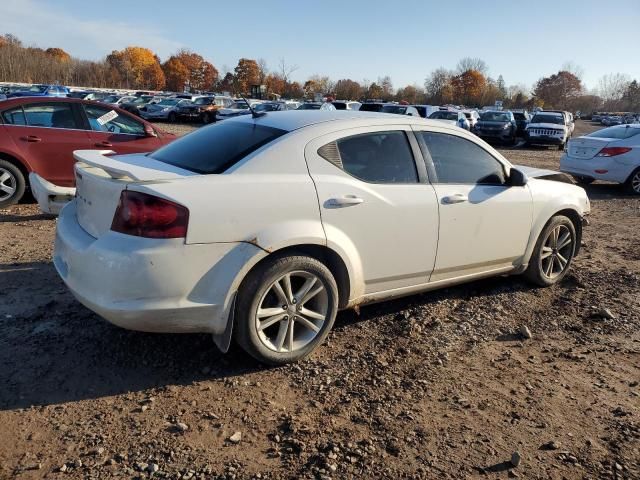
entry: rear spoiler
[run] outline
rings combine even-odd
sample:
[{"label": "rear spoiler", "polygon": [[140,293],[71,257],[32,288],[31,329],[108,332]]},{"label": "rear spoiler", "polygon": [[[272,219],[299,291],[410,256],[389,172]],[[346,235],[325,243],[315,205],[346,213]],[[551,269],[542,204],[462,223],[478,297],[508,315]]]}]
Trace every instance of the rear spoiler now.
[{"label": "rear spoiler", "polygon": [[127,161],[107,156],[116,154],[116,152],[109,150],[77,150],[73,152],[75,160],[84,164],[102,169],[114,178],[119,179],[127,178],[135,181],[162,180],[173,179],[193,175],[193,172],[186,171],[173,166],[153,159],[143,154],[135,155],[129,155],[122,158],[127,160]]}]

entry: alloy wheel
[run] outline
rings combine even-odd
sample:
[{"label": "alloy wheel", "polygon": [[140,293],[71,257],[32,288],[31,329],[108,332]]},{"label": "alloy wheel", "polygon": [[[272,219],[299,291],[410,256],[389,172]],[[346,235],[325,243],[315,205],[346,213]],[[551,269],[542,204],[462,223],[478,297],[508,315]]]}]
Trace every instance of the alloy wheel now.
[{"label": "alloy wheel", "polygon": [[640,171],[639,171],[634,174],[634,175],[631,180],[631,187],[633,191],[637,194],[640,194]]},{"label": "alloy wheel", "polygon": [[294,352],[303,348],[316,338],[321,330],[329,311],[329,295],[322,281],[314,274],[304,271],[295,271],[284,274],[270,285],[261,299],[255,315],[255,325],[260,341],[269,349],[279,353]]},{"label": "alloy wheel", "polygon": [[17,180],[13,174],[8,170],[0,167],[0,201],[6,200],[10,198],[15,194],[17,187]]},{"label": "alloy wheel", "polygon": [[573,242],[572,233],[566,225],[558,225],[549,232],[543,244],[542,251],[540,257],[540,267],[543,275],[549,279],[553,279],[562,274],[567,267],[573,254]]}]

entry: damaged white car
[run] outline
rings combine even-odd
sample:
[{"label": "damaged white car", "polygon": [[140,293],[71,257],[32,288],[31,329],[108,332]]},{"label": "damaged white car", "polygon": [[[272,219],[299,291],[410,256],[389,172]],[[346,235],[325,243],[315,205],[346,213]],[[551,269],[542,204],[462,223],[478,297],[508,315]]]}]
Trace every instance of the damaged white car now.
[{"label": "damaged white car", "polygon": [[245,350],[263,363],[281,364],[307,357],[327,337],[339,310],[496,275],[523,274],[536,285],[550,286],[562,279],[579,249],[584,217],[591,210],[586,193],[559,173],[513,167],[502,155],[474,135],[442,122],[382,114],[344,111],[291,111],[242,116],[200,129],[148,155],[111,156],[109,151],[76,151],[77,197],[60,213],[53,261],[59,274],[79,301],[111,322],[125,328],[159,332],[210,332],[223,351],[234,337]]}]

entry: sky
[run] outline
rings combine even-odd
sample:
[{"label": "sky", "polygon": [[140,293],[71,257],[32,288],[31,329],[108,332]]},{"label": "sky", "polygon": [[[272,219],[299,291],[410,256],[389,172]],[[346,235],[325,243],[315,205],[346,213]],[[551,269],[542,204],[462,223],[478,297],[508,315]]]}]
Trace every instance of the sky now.
[{"label": "sky", "polygon": [[239,58],[264,58],[271,69],[276,69],[281,59],[299,68],[291,75],[294,80],[304,81],[313,74],[327,75],[336,80],[343,78],[372,81],[389,74],[396,88],[411,84],[422,85],[430,72],[439,67],[454,69],[460,58],[477,56],[487,63],[491,77],[502,75],[507,85],[520,84],[530,87],[540,78],[556,72],[568,61],[583,70],[583,80],[588,88],[595,88],[602,75],[621,72],[640,80],[640,58],[637,53],[637,35],[640,24],[640,0],[473,0],[444,1],[418,0],[324,0],[320,2],[277,0],[226,2],[191,0],[182,7],[180,2],[159,0],[112,0],[98,3],[85,0],[0,0],[0,33],[13,33],[26,44],[45,48],[58,46],[77,58],[97,60],[114,50],[133,45],[150,48],[164,60],[181,47],[200,54],[215,65],[220,72],[234,68]]}]

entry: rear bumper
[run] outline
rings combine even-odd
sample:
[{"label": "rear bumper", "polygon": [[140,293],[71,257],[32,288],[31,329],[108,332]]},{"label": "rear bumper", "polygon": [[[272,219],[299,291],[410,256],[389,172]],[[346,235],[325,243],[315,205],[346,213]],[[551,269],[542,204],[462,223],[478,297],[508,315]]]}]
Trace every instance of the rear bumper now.
[{"label": "rear bumper", "polygon": [[74,198],[76,191],[75,187],[63,187],[52,184],[35,173],[31,172],[29,178],[32,193],[38,203],[40,210],[45,213],[52,214],[58,214],[65,205]]},{"label": "rear bumper", "polygon": [[608,181],[619,183],[624,183],[627,179],[633,170],[632,166],[623,164],[610,157],[596,157],[589,159],[583,159],[572,157],[566,153],[560,160],[560,171],[574,176],[592,179]]},{"label": "rear bumper", "polygon": [[110,322],[124,328],[141,331],[175,333],[186,332],[205,332],[217,334],[224,332],[231,308],[233,295],[231,289],[247,259],[254,255],[259,248],[247,243],[223,243],[186,245],[182,239],[148,239],[109,232],[97,239],[85,232],[77,221],[75,202],[71,202],[62,210],[58,221],[53,259],[56,270],[75,297],[85,306]]}]

